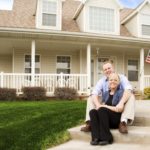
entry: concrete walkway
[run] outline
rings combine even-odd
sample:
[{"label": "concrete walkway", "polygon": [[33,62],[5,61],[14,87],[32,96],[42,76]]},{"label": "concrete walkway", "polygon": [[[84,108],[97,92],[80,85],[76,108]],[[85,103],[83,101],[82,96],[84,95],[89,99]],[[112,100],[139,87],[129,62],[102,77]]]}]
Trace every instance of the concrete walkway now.
[{"label": "concrete walkway", "polygon": [[136,103],[135,116],[135,120],[133,125],[128,127],[129,133],[126,135],[121,134],[118,130],[111,130],[112,133],[114,138],[114,143],[109,145],[103,146],[91,146],[90,143],[91,137],[90,133],[85,133],[80,131],[81,126],[75,127],[71,129],[67,130],[70,132],[71,138],[72,140],[69,141],[65,143],[52,148],[47,149],[50,150],[144,150],[150,150],[150,100],[137,100]]}]

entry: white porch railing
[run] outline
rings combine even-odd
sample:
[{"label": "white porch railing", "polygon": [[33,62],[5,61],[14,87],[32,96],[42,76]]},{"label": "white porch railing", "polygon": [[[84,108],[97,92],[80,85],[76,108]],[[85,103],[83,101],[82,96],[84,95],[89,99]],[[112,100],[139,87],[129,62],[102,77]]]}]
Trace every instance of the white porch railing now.
[{"label": "white porch railing", "polygon": [[144,87],[150,87],[150,75],[144,75]]},{"label": "white porch railing", "polygon": [[[4,72],[0,73],[0,87],[10,88],[14,88],[17,90],[17,94],[21,94],[22,92],[22,87],[31,86],[38,86],[46,88],[47,94],[52,96],[56,87],[72,87],[76,89],[77,89],[78,93],[81,94],[86,94],[88,93],[87,82],[87,74],[35,74],[34,78],[30,75],[32,74],[20,73],[2,73]],[[32,77],[34,81],[30,82]]]}]

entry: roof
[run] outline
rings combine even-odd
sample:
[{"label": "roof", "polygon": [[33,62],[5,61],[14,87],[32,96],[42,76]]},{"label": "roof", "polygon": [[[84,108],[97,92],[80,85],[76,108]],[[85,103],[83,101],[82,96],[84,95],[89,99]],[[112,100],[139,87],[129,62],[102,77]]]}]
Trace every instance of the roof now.
[{"label": "roof", "polygon": [[[12,11],[3,10],[0,10],[0,27],[15,28],[34,29],[36,29],[36,15],[35,17],[37,6],[37,0],[14,0],[14,4],[13,9]],[[80,6],[81,8],[81,2],[74,0],[64,0],[62,4],[62,31],[75,32],[80,32],[80,30],[77,24],[76,20],[73,19],[73,17],[76,11]],[[124,9],[120,11],[121,21],[123,20],[135,10],[125,9]],[[120,35],[123,36],[132,36],[124,25],[121,25],[120,30]]]},{"label": "roof", "polygon": [[27,28],[35,28],[35,18],[36,8],[36,4],[37,0],[14,0],[13,8],[12,11],[8,10],[0,10],[0,26],[3,27],[10,27],[14,28],[12,27]]}]

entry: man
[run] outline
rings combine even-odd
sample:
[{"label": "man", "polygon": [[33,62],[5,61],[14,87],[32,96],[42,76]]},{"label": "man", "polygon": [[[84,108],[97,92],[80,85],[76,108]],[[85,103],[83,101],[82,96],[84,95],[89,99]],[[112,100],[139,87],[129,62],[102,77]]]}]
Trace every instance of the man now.
[{"label": "man", "polygon": [[[132,93],[132,87],[128,80],[125,76],[120,74],[120,85],[123,90],[124,88],[124,93],[120,101],[117,106],[116,106],[119,111],[121,111],[123,110],[121,117],[120,123],[119,126],[119,131],[124,134],[128,133],[127,124],[130,123],[130,124],[133,122],[134,118],[134,113],[135,99],[133,94]],[[105,62],[103,65],[104,78],[103,76],[97,83],[93,91],[91,96],[89,97],[87,101],[86,116],[86,126],[81,128],[81,131],[87,132],[90,131],[90,120],[89,113],[91,109],[99,109],[99,108],[101,105],[100,100],[101,102],[100,96],[101,98],[102,93],[109,90],[108,84],[108,80],[107,79],[112,72],[114,72],[113,66],[112,66],[111,62]]]}]

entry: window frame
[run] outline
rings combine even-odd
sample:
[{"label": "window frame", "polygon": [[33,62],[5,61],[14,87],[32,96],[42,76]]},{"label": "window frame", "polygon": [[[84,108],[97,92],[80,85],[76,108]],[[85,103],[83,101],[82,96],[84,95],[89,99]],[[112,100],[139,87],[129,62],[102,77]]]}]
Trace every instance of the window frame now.
[{"label": "window frame", "polygon": [[[137,59],[130,59],[130,57],[127,61],[127,68],[128,80],[131,82],[138,82],[139,80],[139,60]],[[129,61],[137,61],[137,69],[135,70],[129,70]],[[130,80],[129,75],[129,71],[133,71],[137,72],[137,80]]]},{"label": "window frame", "polygon": [[148,35],[144,35],[143,32],[143,28],[141,27],[145,26],[149,26],[150,28],[150,21],[148,22],[147,18],[145,22],[145,20],[143,20],[144,16],[146,17],[147,15],[150,19],[150,14],[141,13],[140,15],[139,13],[140,21],[140,36],[146,38],[150,38],[150,34]]},{"label": "window frame", "polygon": [[[71,74],[71,67],[72,57],[69,55],[57,55],[56,58],[56,69],[56,73],[59,74],[57,71],[57,69],[63,69],[65,68],[57,68],[57,62],[58,64],[57,60],[59,60],[57,58],[60,57],[70,57],[70,68],[68,68],[66,68],[67,71],[69,69],[70,71],[69,75],[70,74]],[[65,74],[64,72],[63,74]]]},{"label": "window frame", "polygon": [[[93,5],[89,5],[91,6],[88,6],[88,11],[87,15],[88,13],[87,20],[87,25],[88,23],[87,30],[90,32],[98,33],[111,34],[118,34],[119,29],[117,32],[117,28],[116,30],[118,20],[117,19],[117,13],[115,9],[113,8],[101,7]],[[113,31],[108,31],[107,29],[107,31],[90,29],[90,7],[95,7],[104,9],[108,10],[106,9],[111,10],[115,11],[114,12],[114,22],[113,20],[114,24]]]},{"label": "window frame", "polygon": [[[38,54],[36,54],[35,57],[37,56],[39,56],[39,67],[36,67],[36,62],[35,62],[35,73],[38,74],[41,72],[41,55]],[[31,54],[24,54],[24,73],[26,73],[26,69],[31,69],[31,66],[30,67],[26,67],[26,56],[29,55],[31,57]],[[39,73],[36,73],[36,69],[39,69]],[[35,59],[36,59],[36,58]],[[31,62],[30,62],[31,63]],[[30,73],[31,73],[31,72]]]},{"label": "window frame", "polygon": [[56,1],[56,6],[57,4],[56,9],[56,26],[52,26],[44,25],[42,24],[43,10],[42,11],[43,7],[42,9],[43,4],[43,0],[38,0],[36,15],[37,16],[36,19],[36,28],[45,29],[60,30],[61,30],[62,26],[62,18],[61,20],[62,12],[62,1],[60,0],[47,0],[50,1]]}]

